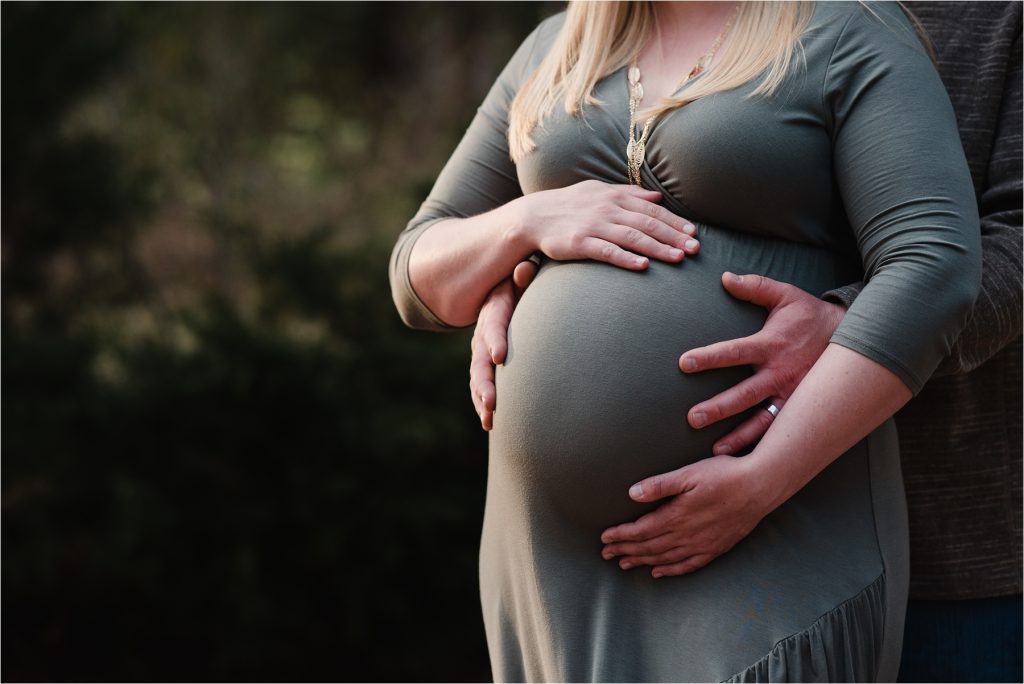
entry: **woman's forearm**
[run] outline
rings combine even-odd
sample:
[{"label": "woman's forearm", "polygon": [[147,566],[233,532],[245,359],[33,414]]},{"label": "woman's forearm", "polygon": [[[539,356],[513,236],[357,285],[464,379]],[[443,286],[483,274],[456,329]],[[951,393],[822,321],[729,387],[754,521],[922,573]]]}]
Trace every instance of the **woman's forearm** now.
[{"label": "woman's forearm", "polygon": [[793,393],[758,446],[744,459],[752,470],[752,482],[757,482],[763,501],[773,510],[791,497],[840,455],[862,439],[905,404],[913,394],[896,374],[864,355],[837,344],[830,344]]},{"label": "woman's forearm", "polygon": [[635,186],[607,184],[593,179],[562,188],[540,191],[519,197],[492,210],[467,219],[446,219],[428,227],[414,244],[409,261],[409,280],[416,294],[435,316],[451,326],[468,325],[474,321],[487,294],[523,260],[536,250],[555,260],[597,260],[630,270],[644,270],[652,258],[675,264],[699,249],[693,225],[658,204],[661,194]]},{"label": "woman's forearm", "polygon": [[469,218],[453,218],[440,221],[429,227],[414,244],[409,260],[409,276],[413,289],[427,307],[445,323],[458,327],[473,323],[487,294],[502,280],[510,275],[517,264],[533,252],[521,229],[520,198],[488,212]]},{"label": "woman's forearm", "polygon": [[790,498],[833,461],[868,434],[904,404],[912,394],[898,375],[859,353],[832,343],[803,379],[754,451],[743,457],[720,456],[702,459],[676,470],[647,478],[631,486],[629,496],[637,502],[649,503],[669,499],[657,509],[634,521],[612,527],[601,533],[603,558],[617,558],[622,569],[652,564],[654,577],[685,574],[700,568],[726,552],[752,531],[766,516]]}]

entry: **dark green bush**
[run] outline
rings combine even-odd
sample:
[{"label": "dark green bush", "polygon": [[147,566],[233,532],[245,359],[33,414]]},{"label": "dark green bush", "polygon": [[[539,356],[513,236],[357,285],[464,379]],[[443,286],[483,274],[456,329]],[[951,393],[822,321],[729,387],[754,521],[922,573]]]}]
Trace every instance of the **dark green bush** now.
[{"label": "dark green bush", "polygon": [[477,424],[467,393],[468,332],[435,337],[403,329],[390,301],[386,271],[392,240],[415,210],[500,67],[539,18],[559,9],[549,4],[3,4],[3,270],[2,275],[3,679],[12,680],[477,680],[489,677],[478,599],[476,562],[486,467],[486,438]]}]

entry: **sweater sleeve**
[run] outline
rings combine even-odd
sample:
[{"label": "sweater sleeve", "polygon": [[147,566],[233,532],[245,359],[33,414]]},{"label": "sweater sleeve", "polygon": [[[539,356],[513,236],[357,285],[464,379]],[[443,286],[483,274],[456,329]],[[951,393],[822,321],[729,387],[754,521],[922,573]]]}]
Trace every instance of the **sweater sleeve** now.
[{"label": "sweater sleeve", "polygon": [[831,340],[867,356],[894,372],[916,394],[951,349],[978,294],[981,264],[977,204],[950,101],[933,66],[897,5],[855,7],[839,36],[825,76],[823,103],[831,128],[834,170],[842,201],[861,254],[866,281]]},{"label": "sweater sleeve", "polygon": [[523,195],[518,179],[515,165],[511,160],[507,140],[509,107],[519,89],[543,57],[541,43],[548,44],[561,14],[544,21],[524,40],[489,91],[460,142],[438,177],[431,191],[416,214],[399,236],[391,256],[389,274],[393,299],[404,323],[412,328],[441,331],[454,329],[439,319],[423,302],[413,288],[409,276],[409,260],[415,242],[431,225],[447,218],[464,218],[480,214],[505,204]]},{"label": "sweater sleeve", "polygon": [[983,267],[980,293],[972,309],[964,329],[954,345],[952,352],[943,362],[936,374],[941,375],[969,372],[982,364],[1022,334],[1022,291],[1022,179],[1021,168],[1022,146],[1022,87],[1021,36],[1019,28],[1008,66],[998,122],[979,200]]}]

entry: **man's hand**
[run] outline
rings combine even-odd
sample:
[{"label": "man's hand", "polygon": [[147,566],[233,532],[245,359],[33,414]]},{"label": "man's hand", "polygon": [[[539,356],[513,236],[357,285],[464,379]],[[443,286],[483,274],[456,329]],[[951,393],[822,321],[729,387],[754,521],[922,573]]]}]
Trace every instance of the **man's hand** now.
[{"label": "man's hand", "polygon": [[482,306],[471,343],[470,386],[473,403],[484,430],[489,431],[493,425],[493,414],[496,407],[495,366],[504,362],[507,351],[507,332],[515,305],[519,297],[536,275],[538,268],[533,261],[524,261],[516,266],[511,280],[506,279],[493,289]]},{"label": "man's hand", "polygon": [[[735,386],[691,408],[687,420],[693,428],[702,428],[770,400],[780,409],[825,349],[846,311],[843,307],[819,299],[794,286],[757,275],[738,276],[727,272],[722,277],[723,286],[735,298],[762,306],[770,311],[763,329],[748,337],[721,342],[688,351],[680,357],[679,368],[686,373],[740,365],[751,365],[755,371],[754,375]],[[774,417],[766,411],[759,412],[714,444],[714,455],[730,455],[761,438],[771,424]]]},{"label": "man's hand", "polygon": [[602,533],[602,555],[607,561],[620,556],[619,565],[624,571],[642,565],[652,566],[651,575],[655,578],[689,573],[702,567],[729,550],[749,533],[769,511],[762,503],[770,498],[757,491],[768,484],[749,470],[747,459],[728,457],[706,459],[671,472],[646,479],[632,486],[628,494],[636,501],[649,502],[672,496],[668,502],[634,522],[611,527]]}]

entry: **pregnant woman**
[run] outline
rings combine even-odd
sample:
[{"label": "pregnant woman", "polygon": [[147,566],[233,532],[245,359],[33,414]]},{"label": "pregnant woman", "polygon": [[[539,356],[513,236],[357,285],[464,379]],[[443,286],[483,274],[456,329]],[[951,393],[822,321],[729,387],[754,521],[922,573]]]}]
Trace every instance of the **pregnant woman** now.
[{"label": "pregnant woman", "polygon": [[[431,193],[396,244],[390,272],[396,304],[409,326],[438,330],[472,324],[486,296],[534,251],[547,257],[509,324],[507,359],[498,372],[480,565],[481,597],[494,676],[499,680],[622,681],[842,681],[893,680],[898,666],[907,580],[906,520],[895,435],[888,418],[923,384],[953,341],[976,294],[980,268],[975,199],[948,98],[914,31],[897,6],[849,3],[710,3],[574,3],[531,33],[499,77]],[[686,423],[685,409],[743,379],[738,370],[685,375],[677,370],[678,351],[752,333],[762,325],[762,311],[729,298],[719,283],[725,270],[766,275],[817,294],[865,275],[868,282],[819,359],[756,448],[746,456],[709,458],[712,443],[736,422],[697,432]],[[624,495],[632,483],[691,463],[710,475],[693,486],[727,488],[740,478],[763,483],[757,500],[773,511],[727,553],[694,573],[657,580],[643,570],[625,572],[601,557],[601,531],[652,509]],[[678,548],[665,562],[692,560]]]}]

